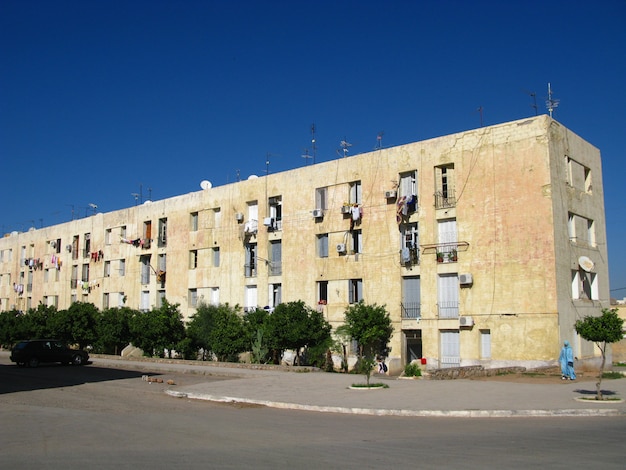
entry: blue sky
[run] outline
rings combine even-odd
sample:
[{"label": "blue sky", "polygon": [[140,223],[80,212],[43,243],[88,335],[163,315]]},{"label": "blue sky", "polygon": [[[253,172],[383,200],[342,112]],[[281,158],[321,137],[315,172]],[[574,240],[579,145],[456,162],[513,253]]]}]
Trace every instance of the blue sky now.
[{"label": "blue sky", "polygon": [[602,151],[612,297],[626,297],[626,217],[624,191],[626,164],[626,4],[624,0],[576,1],[235,1],[154,1],[2,0],[0,4],[0,155],[3,170],[0,197],[2,233],[56,224],[90,213],[90,202],[104,212],[135,205],[134,192],[155,200],[199,190],[199,181],[207,179],[215,186],[266,173],[266,160],[272,173],[305,165],[309,161],[301,156],[311,147],[311,124],[316,123],[317,162],[338,158],[341,139],[352,143],[351,155],[374,149],[378,132],[384,132],[382,146],[393,146],[475,128],[482,124],[490,125],[535,115],[533,92],[540,115],[546,113],[547,82],[560,103],[553,117]]}]

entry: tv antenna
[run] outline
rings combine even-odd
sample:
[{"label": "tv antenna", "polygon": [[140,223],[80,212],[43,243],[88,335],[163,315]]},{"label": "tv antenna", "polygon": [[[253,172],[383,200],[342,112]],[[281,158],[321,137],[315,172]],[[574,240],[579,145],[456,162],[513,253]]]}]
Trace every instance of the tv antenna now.
[{"label": "tv antenna", "polygon": [[308,160],[312,158],[314,158],[310,155],[309,154],[309,149],[305,149],[304,152],[305,152],[301,157],[305,159],[305,165],[308,165]]},{"label": "tv antenna", "polygon": [[341,147],[343,152],[343,156],[344,158],[347,157],[349,147],[350,147],[353,145],[347,141],[344,136],[344,140],[341,141],[340,144]]},{"label": "tv antenna", "polygon": [[382,148],[382,140],[384,133],[384,131],[380,131],[377,135],[377,140],[375,150],[381,150]]},{"label": "tv antenna", "polygon": [[316,158],[316,148],[317,150],[316,143],[316,136],[315,138],[316,127],[314,123],[313,123],[310,130],[311,132],[311,139],[313,159],[313,164],[317,163],[316,162],[315,160]]},{"label": "tv antenna", "polygon": [[552,96],[551,84],[549,82],[548,84],[548,98],[546,101],[546,106],[549,112],[549,115],[552,119],[553,112],[558,106],[560,102],[560,100],[558,99],[554,99]]},{"label": "tv antenna", "polygon": [[484,109],[482,105],[478,107],[477,110],[480,116],[480,127],[483,127],[483,113]]},{"label": "tv antenna", "polygon": [[138,193],[131,193],[131,195],[135,200],[135,205],[138,205],[138,202],[140,194]]}]

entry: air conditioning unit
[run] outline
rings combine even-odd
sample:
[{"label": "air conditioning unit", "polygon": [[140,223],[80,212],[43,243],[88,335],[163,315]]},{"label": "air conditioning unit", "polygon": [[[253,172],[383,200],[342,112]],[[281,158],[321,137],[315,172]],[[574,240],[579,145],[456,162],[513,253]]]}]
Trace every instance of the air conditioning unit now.
[{"label": "air conditioning unit", "polygon": [[398,193],[394,190],[387,190],[389,191],[385,191],[385,198],[389,199],[394,198],[396,198],[397,194]]},{"label": "air conditioning unit", "polygon": [[473,317],[467,316],[463,316],[459,318],[459,326],[462,327],[470,327],[474,325],[474,322]]},{"label": "air conditioning unit", "polygon": [[235,214],[236,220],[236,221],[240,223],[243,222],[244,218],[244,214],[239,212]]},{"label": "air conditioning unit", "polygon": [[322,218],[323,216],[323,210],[321,209],[314,209],[312,212],[313,217],[316,218]]},{"label": "air conditioning unit", "polygon": [[465,273],[467,274],[460,274],[459,277],[459,283],[462,285],[469,285],[473,284],[473,279],[471,274],[469,273]]},{"label": "air conditioning unit", "polygon": [[264,217],[264,222],[263,222],[265,226],[269,227],[273,227],[274,225],[274,219],[270,217],[266,217],[265,219]]},{"label": "air conditioning unit", "polygon": [[68,244],[66,247],[66,250],[71,253],[72,251],[72,245]]},{"label": "air conditioning unit", "polygon": [[346,244],[342,243],[338,244],[337,243],[336,250],[339,253],[345,253],[346,251]]},{"label": "air conditioning unit", "polygon": [[55,241],[51,241],[50,243],[50,247],[54,249],[55,247],[56,249],[56,243]]},{"label": "air conditioning unit", "polygon": [[341,207],[341,213],[344,214],[349,214],[351,211],[351,206],[345,205]]}]

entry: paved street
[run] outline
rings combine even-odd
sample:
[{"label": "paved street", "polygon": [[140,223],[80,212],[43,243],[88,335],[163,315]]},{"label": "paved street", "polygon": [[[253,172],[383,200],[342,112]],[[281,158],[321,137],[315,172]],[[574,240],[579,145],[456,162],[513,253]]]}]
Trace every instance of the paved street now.
[{"label": "paved street", "polygon": [[[282,410],[242,403],[226,404],[168,396],[165,392],[169,388],[215,387],[228,383],[231,388],[246,379],[226,378],[170,371],[157,374],[153,364],[115,368],[93,365],[77,368],[52,365],[33,369],[21,369],[9,364],[5,357],[0,357],[0,467],[5,468],[217,468],[399,468],[526,468],[540,466],[551,468],[623,468],[623,443],[626,438],[626,419],[622,417],[575,417],[453,418],[376,416]],[[146,372],[177,384],[149,383],[141,379]],[[388,393],[394,387],[373,393]],[[290,374],[293,378],[311,374]]]}]

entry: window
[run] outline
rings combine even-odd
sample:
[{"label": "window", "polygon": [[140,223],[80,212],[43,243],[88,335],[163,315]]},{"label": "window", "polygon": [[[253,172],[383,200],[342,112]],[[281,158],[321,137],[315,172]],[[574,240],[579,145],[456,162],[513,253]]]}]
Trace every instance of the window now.
[{"label": "window", "polygon": [[189,255],[189,269],[196,269],[198,266],[198,250],[190,250]]},{"label": "window", "polygon": [[111,262],[107,260],[104,264],[104,277],[110,277],[111,271]]},{"label": "window", "polygon": [[358,229],[360,230],[353,230],[351,233],[351,251],[354,253],[362,253],[362,230]]},{"label": "window", "polygon": [[326,305],[328,302],[328,281],[318,281],[317,284],[317,300],[319,305]]},{"label": "window", "polygon": [[163,247],[167,245],[167,218],[163,218],[159,219],[159,230],[158,245],[159,247]]},{"label": "window", "polygon": [[190,231],[197,231],[198,229],[198,212],[192,212],[190,215]]},{"label": "window", "polygon": [[245,286],[245,298],[244,311],[251,311],[257,308],[258,304],[257,295],[257,285]]},{"label": "window", "polygon": [[90,256],[91,245],[90,234],[91,233],[85,233],[84,238],[84,244],[83,257],[86,258]]},{"label": "window", "polygon": [[78,265],[74,265],[72,266],[71,275],[71,286],[72,290],[77,288],[78,274]]},{"label": "window", "polygon": [[219,267],[220,265],[220,249],[219,247],[215,247],[213,248],[212,249],[213,267]]},{"label": "window", "polygon": [[579,245],[583,245],[592,247],[596,247],[595,238],[595,226],[594,221],[572,213],[568,213],[568,230],[570,241]]},{"label": "window", "polygon": [[274,230],[282,230],[282,196],[275,196],[268,199],[269,211],[269,216],[273,223],[270,228]]},{"label": "window", "polygon": [[126,299],[124,292],[119,292],[118,295],[118,307],[123,307],[125,303]]},{"label": "window", "polygon": [[321,234],[317,236],[317,256],[321,258],[326,258],[329,256],[328,249],[329,245],[329,241],[328,234]]},{"label": "window", "polygon": [[447,367],[458,367],[460,364],[460,338],[458,330],[440,330],[440,345],[441,349],[440,354],[441,359],[440,362],[440,367],[444,368]]},{"label": "window", "polygon": [[257,259],[257,253],[256,255],[257,247],[257,243],[247,243],[245,246],[245,256],[244,275],[247,277],[255,277],[257,274],[257,265],[256,267]]},{"label": "window", "polygon": [[213,216],[214,228],[219,228],[221,223],[221,212],[220,208],[217,208],[213,209]]},{"label": "window", "polygon": [[119,262],[119,269],[118,267],[119,276],[121,277],[125,276],[125,259],[120,259]]},{"label": "window", "polygon": [[152,226],[151,221],[145,221],[143,225],[143,248],[146,249],[150,248],[150,244],[152,236]]},{"label": "window", "polygon": [[140,311],[145,312],[149,311],[150,309],[150,300],[149,291],[145,290],[140,292]]},{"label": "window", "polygon": [[452,274],[440,274],[438,277],[438,313],[440,318],[458,318],[459,314],[459,283],[457,273]]},{"label": "window", "polygon": [[276,276],[282,274],[282,244],[281,240],[270,241],[270,251],[269,255],[270,259],[269,268],[269,275]]},{"label": "window", "polygon": [[411,172],[400,173],[399,177],[398,196],[398,201],[403,202],[401,205],[403,210],[407,215],[417,210],[417,203],[418,199],[417,194],[417,171],[409,171]]},{"label": "window", "polygon": [[480,337],[481,345],[480,343],[481,353],[481,359],[491,359],[491,334],[490,330],[486,329],[484,330],[480,330]]},{"label": "window", "polygon": [[167,255],[163,253],[158,255],[157,266],[157,282],[161,283],[162,286],[165,282],[166,278],[167,264]]},{"label": "window", "polygon": [[104,309],[108,309],[110,304],[110,294],[108,293],[104,293],[103,295],[102,308]]},{"label": "window", "polygon": [[125,239],[126,237],[126,226],[121,226],[120,229],[120,237]]},{"label": "window", "polygon": [[327,195],[328,189],[327,187],[323,187],[321,188],[317,188],[315,194],[315,208],[318,209],[325,210],[328,208],[327,203]]},{"label": "window", "polygon": [[211,288],[210,289],[210,299],[211,305],[219,305],[219,298],[220,300],[219,293],[219,287],[213,287]]},{"label": "window", "polygon": [[402,318],[405,319],[421,318],[420,309],[421,295],[420,276],[402,277],[402,302],[401,304]]},{"label": "window", "polygon": [[255,200],[251,202],[248,202],[247,206],[248,212],[248,218],[245,227],[246,231],[252,234],[257,232],[258,228],[258,204]]},{"label": "window", "polygon": [[400,243],[401,263],[402,265],[417,264],[419,263],[419,242],[418,223],[400,224]]},{"label": "window", "polygon": [[111,245],[112,231],[110,228],[105,230],[105,245]]},{"label": "window", "polygon": [[592,189],[591,174],[591,170],[584,165],[567,156],[565,157],[566,171],[566,181],[568,185],[572,187],[591,194]]},{"label": "window", "polygon": [[82,265],[82,276],[81,280],[84,282],[88,282],[89,280],[89,265],[90,264],[86,263]]},{"label": "window", "polygon": [[150,255],[140,255],[141,271],[141,284],[150,284],[150,273],[151,269],[150,260]]},{"label": "window", "polygon": [[198,289],[189,289],[189,291],[187,294],[187,303],[188,303],[190,307],[194,307],[194,308],[198,306]]},{"label": "window", "polygon": [[157,291],[157,308],[160,308],[162,305],[163,307],[163,302],[166,298],[166,291],[163,289],[161,289]]},{"label": "window", "polygon": [[457,246],[458,239],[456,219],[447,219],[438,221],[438,233],[437,262],[449,262],[456,261],[457,252],[458,244]]},{"label": "window", "polygon": [[269,304],[268,306],[272,309],[281,303],[281,296],[282,288],[281,284],[269,284],[269,288],[268,297]]},{"label": "window", "polygon": [[454,165],[445,165],[441,166],[435,167],[435,205],[437,209],[453,207],[457,204],[456,203],[454,188]]},{"label": "window", "polygon": [[596,273],[588,272],[581,268],[577,270],[572,270],[572,298],[576,300],[599,300],[599,293]]},{"label": "window", "polygon": [[349,204],[361,204],[362,196],[362,187],[360,181],[356,181],[349,184]]},{"label": "window", "polygon": [[352,304],[360,302],[363,298],[363,292],[362,279],[349,279],[349,303]]},{"label": "window", "polygon": [[77,260],[79,256],[79,237],[80,236],[76,235],[72,237],[74,238],[73,239],[71,248],[72,252],[72,258],[73,260]]},{"label": "window", "polygon": [[49,269],[46,268],[44,271],[44,278],[43,282],[46,283],[48,283],[49,279]]}]

